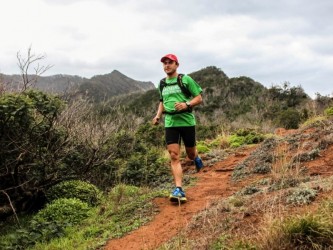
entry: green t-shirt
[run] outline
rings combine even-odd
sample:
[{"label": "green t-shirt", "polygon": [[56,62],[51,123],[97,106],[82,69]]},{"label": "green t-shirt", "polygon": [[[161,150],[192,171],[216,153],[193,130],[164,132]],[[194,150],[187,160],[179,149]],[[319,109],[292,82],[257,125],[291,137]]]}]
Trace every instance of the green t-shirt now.
[{"label": "green t-shirt", "polygon": [[[187,98],[183,93],[177,83],[177,77],[173,77],[175,78],[166,79],[166,84],[161,94],[161,98],[163,101],[164,110],[171,113],[176,111],[174,106],[176,102],[184,102],[189,101],[193,98]],[[196,125],[195,117],[193,113],[185,112],[186,113],[175,114],[169,115],[171,114],[165,114],[165,127],[181,127],[192,126]],[[193,97],[197,96],[202,93],[202,89],[189,75],[184,75],[182,78],[183,85],[190,91]]]}]

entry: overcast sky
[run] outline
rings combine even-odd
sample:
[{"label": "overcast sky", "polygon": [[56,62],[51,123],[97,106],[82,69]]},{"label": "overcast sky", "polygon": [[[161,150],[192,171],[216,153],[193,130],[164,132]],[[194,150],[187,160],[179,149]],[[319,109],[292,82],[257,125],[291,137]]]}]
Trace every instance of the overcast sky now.
[{"label": "overcast sky", "polygon": [[19,51],[24,56],[30,45],[34,54],[46,54],[46,59],[39,63],[55,65],[43,75],[64,74],[77,75],[90,78],[95,75],[106,74],[116,69],[134,80],[158,82],[164,75],[160,61],[161,57],[168,53],[176,53],[180,62],[179,73],[192,73],[208,66],[215,66],[221,69],[230,77],[247,76],[269,87],[289,82],[293,86],[302,86],[306,93],[313,97],[317,92],[323,95],[333,95],[333,0],[169,0],[4,0],[0,0],[1,4],[0,25],[1,29],[0,48],[0,73],[9,74],[19,74],[16,55]]}]

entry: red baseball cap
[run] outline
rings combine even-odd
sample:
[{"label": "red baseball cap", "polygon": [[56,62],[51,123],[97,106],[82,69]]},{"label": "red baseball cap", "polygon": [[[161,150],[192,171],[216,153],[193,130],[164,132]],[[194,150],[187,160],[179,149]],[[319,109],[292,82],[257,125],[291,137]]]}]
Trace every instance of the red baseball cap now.
[{"label": "red baseball cap", "polygon": [[166,55],[161,58],[161,62],[164,62],[165,59],[169,59],[178,63],[178,59],[177,59],[176,55],[172,54],[168,54]]}]

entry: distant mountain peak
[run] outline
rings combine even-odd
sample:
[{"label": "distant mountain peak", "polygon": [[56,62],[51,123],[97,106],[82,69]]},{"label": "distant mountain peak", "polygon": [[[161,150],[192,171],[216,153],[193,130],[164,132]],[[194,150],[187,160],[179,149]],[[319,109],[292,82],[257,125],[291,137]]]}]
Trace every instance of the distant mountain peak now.
[{"label": "distant mountain peak", "polygon": [[[81,93],[87,93],[93,99],[97,101],[116,96],[136,92],[144,92],[155,88],[155,85],[151,82],[147,82],[135,80],[125,75],[118,70],[114,70],[110,73],[102,75],[96,75],[89,79],[78,76],[59,74],[48,76],[43,76],[39,77],[35,88],[48,92],[59,94],[73,91]],[[21,75],[8,75],[0,74],[5,83],[10,83],[12,87],[20,85],[21,80]]]},{"label": "distant mountain peak", "polygon": [[110,73],[113,74],[118,74],[125,75],[120,72],[121,71],[116,70],[114,70]]}]

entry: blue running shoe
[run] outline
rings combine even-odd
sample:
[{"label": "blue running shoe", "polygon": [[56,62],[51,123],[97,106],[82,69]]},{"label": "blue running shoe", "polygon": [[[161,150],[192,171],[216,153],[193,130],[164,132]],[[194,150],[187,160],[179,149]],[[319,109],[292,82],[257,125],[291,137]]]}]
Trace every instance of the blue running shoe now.
[{"label": "blue running shoe", "polygon": [[203,167],[204,166],[202,161],[200,157],[198,155],[194,160],[195,165],[196,167],[196,171],[199,172]]},{"label": "blue running shoe", "polygon": [[170,195],[169,198],[171,202],[186,202],[187,200],[185,194],[185,192],[179,188],[177,186]]}]

